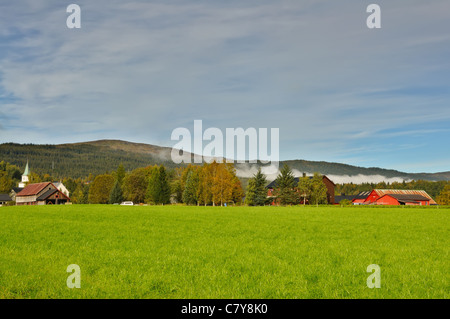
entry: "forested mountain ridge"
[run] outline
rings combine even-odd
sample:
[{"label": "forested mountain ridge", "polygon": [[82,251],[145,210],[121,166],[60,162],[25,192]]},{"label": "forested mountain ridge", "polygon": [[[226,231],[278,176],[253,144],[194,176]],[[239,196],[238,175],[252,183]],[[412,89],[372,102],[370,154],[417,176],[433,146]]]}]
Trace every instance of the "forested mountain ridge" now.
[{"label": "forested mountain ridge", "polygon": [[293,169],[308,172],[319,172],[325,175],[329,174],[336,175],[349,175],[349,176],[361,174],[362,175],[381,175],[389,178],[394,177],[398,177],[408,179],[437,181],[442,180],[450,180],[450,171],[434,173],[408,173],[390,169],[386,169],[375,167],[368,167],[370,168],[356,166],[345,164],[320,161],[292,160],[283,161]]},{"label": "forested mountain ridge", "polygon": [[[118,140],[100,140],[96,141],[57,145],[43,144],[24,144],[8,143],[0,144],[0,161],[5,161],[23,168],[28,160],[30,164],[30,170],[39,174],[49,174],[57,178],[69,177],[74,178],[85,177],[91,174],[96,175],[114,171],[121,162],[127,171],[137,168],[157,164],[163,164],[169,168],[181,166],[173,163],[170,156],[172,148],[140,143],[135,143]],[[379,168],[367,168],[338,163],[334,163],[322,161],[290,160],[280,163],[280,167],[284,163],[288,164],[293,170],[310,173],[317,172],[327,175],[380,175],[388,177],[399,177],[407,179],[440,180],[450,180],[450,172],[432,173],[409,173]]]},{"label": "forested mountain ridge", "polygon": [[157,164],[164,164],[167,168],[175,167],[175,164],[170,161],[170,148],[166,148],[144,144],[138,144],[113,140],[96,141],[80,143],[55,145],[41,144],[37,145],[33,144],[24,144],[8,143],[0,144],[0,159],[20,167],[24,167],[28,159],[31,171],[40,174],[49,174],[55,177],[70,177],[75,178],[88,176],[90,174],[96,175],[101,174],[115,170],[121,162],[126,170],[132,170],[139,167]]}]

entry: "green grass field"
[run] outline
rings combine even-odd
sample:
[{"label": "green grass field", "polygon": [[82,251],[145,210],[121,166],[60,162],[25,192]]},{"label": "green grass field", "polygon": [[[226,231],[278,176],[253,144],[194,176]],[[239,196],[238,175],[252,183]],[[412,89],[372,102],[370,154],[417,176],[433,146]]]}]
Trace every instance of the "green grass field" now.
[{"label": "green grass field", "polygon": [[[199,207],[165,206],[132,207],[105,205],[73,205],[69,206],[21,207],[0,207],[0,298],[286,298],[450,298],[449,266],[449,234],[450,208],[302,207]],[[381,289],[368,289],[366,267],[375,263],[381,267]],[[65,283],[70,274],[65,270],[72,263],[81,267],[81,289],[69,289]]]}]

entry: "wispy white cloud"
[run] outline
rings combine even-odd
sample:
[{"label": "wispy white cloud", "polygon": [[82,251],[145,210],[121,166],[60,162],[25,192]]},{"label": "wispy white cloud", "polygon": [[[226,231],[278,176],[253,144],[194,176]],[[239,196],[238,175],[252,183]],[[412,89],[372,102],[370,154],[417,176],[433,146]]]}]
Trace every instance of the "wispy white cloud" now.
[{"label": "wispy white cloud", "polygon": [[[60,1],[25,1],[3,2],[0,6],[0,91],[15,99],[0,100],[5,115],[0,141],[55,143],[106,138],[116,138],[171,146],[170,133],[175,127],[192,125],[194,119],[204,119],[204,125],[218,127],[280,127],[281,156],[285,158],[304,158],[337,161],[343,158],[379,161],[381,166],[389,165],[385,157],[375,154],[383,140],[427,136],[432,139],[450,137],[445,125],[450,119],[448,92],[421,91],[410,95],[407,89],[444,87],[450,81],[448,1],[410,1],[406,4],[382,1],[382,30],[368,30],[365,25],[365,4],[348,1],[233,1],[229,2],[215,1],[77,1],[82,9],[82,29],[70,30],[65,27],[65,4]],[[413,161],[411,154],[394,146],[389,149],[407,162]],[[398,140],[390,145],[408,145],[408,141]],[[47,130],[49,126],[59,130],[57,135]]]}]

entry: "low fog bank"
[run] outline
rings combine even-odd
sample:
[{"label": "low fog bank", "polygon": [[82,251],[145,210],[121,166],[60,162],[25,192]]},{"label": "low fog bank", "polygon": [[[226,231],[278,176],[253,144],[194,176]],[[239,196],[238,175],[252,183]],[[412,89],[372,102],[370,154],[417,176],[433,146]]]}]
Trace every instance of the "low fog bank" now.
[{"label": "low fog bank", "polygon": [[[366,175],[362,174],[354,175],[340,175],[326,174],[328,178],[336,184],[349,183],[357,184],[370,183],[377,183],[384,182],[388,183],[399,182],[408,182],[412,179],[407,179],[403,177],[388,177],[381,175]],[[236,173],[238,177],[245,178],[251,178],[258,170],[258,166],[254,165],[249,165],[241,164],[236,167]],[[280,171],[278,165],[271,165],[267,166],[261,166],[262,173],[266,175],[267,180],[270,181],[274,180],[278,175]],[[295,177],[301,177],[304,172],[301,172],[293,168],[293,173]],[[311,176],[314,174],[309,172],[305,172],[307,176]]]}]

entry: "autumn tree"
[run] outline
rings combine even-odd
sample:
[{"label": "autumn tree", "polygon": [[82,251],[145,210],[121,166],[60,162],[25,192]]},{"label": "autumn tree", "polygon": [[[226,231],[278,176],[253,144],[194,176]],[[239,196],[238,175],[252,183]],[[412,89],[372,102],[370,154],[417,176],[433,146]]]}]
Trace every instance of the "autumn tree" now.
[{"label": "autumn tree", "polygon": [[245,196],[244,190],[243,190],[241,181],[239,179],[235,174],[232,179],[231,188],[232,186],[232,199],[233,203],[237,205],[241,205]]},{"label": "autumn tree", "polygon": [[213,177],[211,167],[211,165],[207,163],[204,163],[199,172],[198,198],[199,203],[205,205],[205,206],[211,203],[212,203],[212,191],[211,186],[213,181]]},{"label": "autumn tree", "polygon": [[214,161],[210,163],[205,163],[200,167],[193,167],[186,169],[187,175],[191,172],[196,172],[192,177],[195,181],[197,197],[196,197],[198,205],[222,205],[230,203],[231,204],[241,204],[244,194],[240,180],[236,175],[235,169],[232,163],[219,163]]},{"label": "autumn tree", "polygon": [[307,176],[302,176],[304,177],[299,178],[299,180],[297,188],[299,195],[301,199],[301,204],[302,202],[304,206],[305,205],[308,198],[310,198],[312,191],[313,186],[312,185],[311,179]]},{"label": "autumn tree", "polygon": [[113,176],[108,174],[105,174],[96,176],[90,187],[89,194],[89,203],[96,204],[104,204],[108,203],[110,194],[112,189],[114,185],[114,181],[115,181]]},{"label": "autumn tree", "polygon": [[450,183],[447,183],[447,184],[441,192],[436,198],[436,202],[441,205],[450,205]]},{"label": "autumn tree", "polygon": [[231,175],[228,170],[226,166],[224,166],[228,164],[221,164],[214,162],[210,164],[211,171],[212,175],[212,183],[211,187],[212,193],[212,200],[213,206],[218,205],[223,206],[223,204],[228,202],[232,200],[232,184]]},{"label": "autumn tree", "polygon": [[139,168],[134,170],[123,178],[123,183],[122,187],[123,195],[124,199],[128,201],[132,201],[135,203],[141,203],[145,202],[147,187],[148,189],[149,177],[153,167],[148,167],[146,168]]},{"label": "autumn tree", "polygon": [[312,179],[311,178],[311,183],[312,189],[311,187],[310,203],[313,204],[317,205],[322,204],[327,204],[327,189],[324,183],[323,182],[323,177],[322,175],[318,173],[314,173],[314,175]]}]

